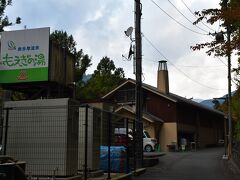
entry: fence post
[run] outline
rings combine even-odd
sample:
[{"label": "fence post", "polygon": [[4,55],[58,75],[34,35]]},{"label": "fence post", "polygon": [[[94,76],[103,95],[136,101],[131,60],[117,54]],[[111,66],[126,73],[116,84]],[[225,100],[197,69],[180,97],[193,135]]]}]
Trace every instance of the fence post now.
[{"label": "fence post", "polygon": [[84,143],[85,147],[85,152],[84,150],[85,154],[84,171],[84,180],[87,180],[88,171],[87,169],[87,165],[88,149],[88,145],[87,147],[88,143],[88,110],[89,106],[87,105],[86,104],[85,115],[85,145]]},{"label": "fence post", "polygon": [[6,119],[5,123],[6,121],[5,126],[5,130],[4,141],[4,145],[3,154],[6,155],[7,143],[8,129],[9,115],[9,110],[13,109],[11,108],[4,108],[5,111],[6,109]]},{"label": "fence post", "polygon": [[126,163],[126,173],[129,173],[129,141],[128,143],[129,139],[128,125],[129,121],[127,117],[126,119],[126,139],[127,137],[126,145],[127,149],[126,156],[127,156]]},{"label": "fence post", "polygon": [[109,111],[108,116],[108,175],[107,179],[111,179],[111,173],[110,175],[111,171],[111,117],[112,119],[111,114]]},{"label": "fence post", "polygon": [[135,123],[135,119],[133,122],[133,156],[134,166],[133,164],[134,168],[134,173],[136,173],[136,134]]}]

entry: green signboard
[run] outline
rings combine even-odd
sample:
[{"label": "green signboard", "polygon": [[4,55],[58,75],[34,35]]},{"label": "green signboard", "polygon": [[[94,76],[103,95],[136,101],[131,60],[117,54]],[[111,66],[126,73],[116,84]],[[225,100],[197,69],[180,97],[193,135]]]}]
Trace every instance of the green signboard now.
[{"label": "green signboard", "polygon": [[1,48],[0,71],[0,84],[11,83],[31,82],[42,81],[48,81],[48,72],[49,42],[49,38],[50,28],[40,28],[38,29],[32,29],[13,31],[8,31],[2,32],[1,41]]}]

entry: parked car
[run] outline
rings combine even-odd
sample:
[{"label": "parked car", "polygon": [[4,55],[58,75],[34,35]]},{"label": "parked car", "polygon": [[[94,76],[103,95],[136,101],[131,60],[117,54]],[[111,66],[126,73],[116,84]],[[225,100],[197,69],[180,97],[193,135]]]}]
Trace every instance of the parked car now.
[{"label": "parked car", "polygon": [[[157,140],[155,138],[151,138],[149,134],[146,130],[143,130],[143,150],[147,152],[151,152],[155,150],[157,144]],[[115,136],[115,145],[122,145],[126,146],[127,145],[126,128],[115,128],[115,132],[114,130]],[[133,133],[132,129],[129,129],[128,132],[128,142],[130,147],[133,144],[131,143],[133,140]]]},{"label": "parked car", "polygon": [[149,134],[146,130],[143,130],[143,150],[147,152],[151,152],[155,150],[157,144],[157,140],[155,138],[151,138]]}]

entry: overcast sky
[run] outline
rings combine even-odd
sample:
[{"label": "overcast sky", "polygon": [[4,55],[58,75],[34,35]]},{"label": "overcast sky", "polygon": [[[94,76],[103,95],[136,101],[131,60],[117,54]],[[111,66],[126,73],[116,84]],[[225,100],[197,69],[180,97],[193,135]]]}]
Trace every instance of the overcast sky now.
[{"label": "overcast sky", "polygon": [[[194,11],[198,11],[205,9],[218,7],[219,0],[142,0],[142,32],[144,35],[142,39],[143,49],[143,58],[142,62],[143,72],[143,82],[152,85],[156,87],[158,60],[168,59],[168,64],[170,83],[170,92],[187,98],[202,99],[217,97],[227,94],[227,62],[225,57],[221,58],[225,65],[217,58],[207,56],[204,51],[193,52],[190,48],[190,46],[200,42],[204,42],[210,38],[208,35],[202,35],[208,32],[219,31],[219,24],[209,27],[200,23],[197,27],[191,24],[196,18],[189,10]],[[6,13],[12,21],[17,16],[22,17],[22,24],[16,25],[9,30],[14,30],[23,29],[25,25],[28,29],[44,27],[50,27],[51,31],[58,30],[64,30],[73,35],[77,43],[77,47],[92,57],[92,65],[87,72],[88,74],[93,72],[102,57],[107,56],[114,60],[115,65],[124,69],[126,77],[135,79],[133,72],[133,62],[125,59],[122,55],[127,56],[130,44],[130,40],[124,35],[124,31],[129,27],[134,25],[134,0],[34,0],[13,0],[12,6],[8,7]],[[232,57],[233,66],[236,66],[236,58]],[[174,8],[176,7],[183,15],[182,15]],[[232,89],[236,89],[233,84]],[[183,2],[188,6],[186,7]]]}]

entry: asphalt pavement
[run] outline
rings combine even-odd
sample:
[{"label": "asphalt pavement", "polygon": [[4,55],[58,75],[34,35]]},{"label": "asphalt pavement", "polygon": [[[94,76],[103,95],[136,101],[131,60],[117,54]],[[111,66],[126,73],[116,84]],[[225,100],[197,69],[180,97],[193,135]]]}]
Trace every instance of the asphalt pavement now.
[{"label": "asphalt pavement", "polygon": [[159,157],[159,164],[153,167],[147,168],[147,171],[143,174],[139,176],[132,177],[133,180],[166,180],[240,180],[240,171],[231,161],[222,159],[224,152],[224,148],[209,148],[192,152],[172,152],[168,153],[164,156]]}]

